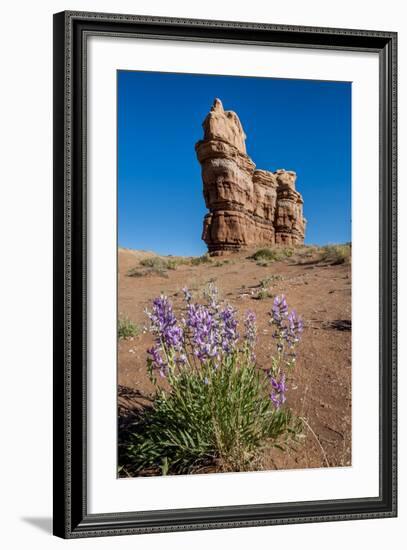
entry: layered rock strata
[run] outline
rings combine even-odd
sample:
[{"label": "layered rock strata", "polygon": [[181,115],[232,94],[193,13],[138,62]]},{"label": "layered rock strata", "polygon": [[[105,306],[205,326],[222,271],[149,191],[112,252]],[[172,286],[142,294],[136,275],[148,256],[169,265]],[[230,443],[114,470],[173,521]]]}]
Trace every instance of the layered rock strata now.
[{"label": "layered rock strata", "polygon": [[203,123],[204,138],[195,145],[197,156],[202,168],[203,192],[206,205],[209,211],[205,216],[202,236],[211,254],[221,254],[225,251],[234,251],[257,245],[282,245],[295,246],[303,243],[306,221],[303,216],[303,202],[301,194],[295,189],[296,172],[281,170],[274,172],[256,169],[255,164],[247,154],[245,142],[246,136],[236,113],[224,110],[220,99],[215,99],[212,108]]}]

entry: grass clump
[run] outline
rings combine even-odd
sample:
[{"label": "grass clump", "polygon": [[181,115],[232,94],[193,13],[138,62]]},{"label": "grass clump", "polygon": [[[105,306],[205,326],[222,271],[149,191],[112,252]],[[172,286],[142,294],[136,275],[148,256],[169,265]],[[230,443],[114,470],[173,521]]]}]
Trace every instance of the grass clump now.
[{"label": "grass clump", "polygon": [[269,288],[272,283],[283,280],[283,277],[280,275],[271,275],[261,280],[260,279],[259,286],[262,288]]},{"label": "grass clump", "polygon": [[255,260],[260,265],[265,266],[275,261],[279,261],[283,260],[292,256],[294,252],[292,248],[263,248],[256,251],[249,259]]},{"label": "grass clump", "polygon": [[303,245],[302,247],[297,250],[297,254],[301,259],[304,258],[311,258],[320,252],[320,248],[318,246],[312,245]]},{"label": "grass clump", "polygon": [[167,259],[159,257],[155,257],[151,258],[147,258],[139,262],[141,266],[149,268],[156,271],[163,270],[175,270],[179,262],[175,258]]},{"label": "grass clump", "polygon": [[157,275],[166,278],[168,278],[167,270],[175,270],[180,262],[175,258],[167,259],[159,257],[153,257],[151,258],[147,258],[140,261],[138,265],[145,269],[135,268],[131,268],[127,273],[128,276],[133,277],[141,277],[151,275]]},{"label": "grass clump", "polygon": [[[139,262],[139,266],[128,270],[127,275],[131,277],[142,277],[150,275],[156,275],[167,278],[168,276],[168,271],[176,270],[178,266],[185,265],[198,266],[204,264],[211,264],[212,260],[208,254],[197,257],[186,258],[180,257],[175,257],[165,258],[158,256],[143,259]],[[217,267],[224,264],[217,263]]]},{"label": "grass clump", "polygon": [[160,267],[158,266],[154,266],[156,267],[151,267],[142,270],[137,268],[132,268],[128,270],[127,275],[127,276],[132,277],[143,277],[151,275],[156,275],[161,277],[168,278],[167,268]]},{"label": "grass clump", "polygon": [[252,299],[263,300],[267,298],[272,298],[274,295],[270,291],[271,286],[274,282],[279,281],[283,279],[281,275],[272,275],[260,280],[257,290],[252,294]]},{"label": "grass clump", "polygon": [[270,276],[260,280],[259,286],[264,289],[265,289],[269,288],[273,280],[274,279]]},{"label": "grass clump", "polygon": [[208,253],[198,257],[195,257],[191,258],[190,263],[193,266],[197,266],[203,264],[207,264],[212,263],[212,260]]},{"label": "grass clump", "polygon": [[213,265],[213,267],[221,267],[225,265],[227,265],[231,263],[230,260],[225,260],[221,261],[217,260]]},{"label": "grass clump", "polygon": [[152,470],[163,475],[170,473],[184,474],[195,472],[210,464],[220,471],[244,471],[259,466],[262,451],[267,443],[278,445],[284,444],[284,434],[288,436],[295,432],[296,426],[290,409],[276,410],[267,395],[268,383],[261,371],[252,364],[239,367],[236,357],[223,364],[221,369],[215,370],[208,368],[190,373],[183,371],[170,379],[171,393],[159,391],[152,408],[145,410],[133,427],[133,433],[127,448],[127,458],[135,471]]},{"label": "grass clump", "polygon": [[325,262],[331,265],[339,265],[349,263],[351,258],[351,246],[348,242],[347,244],[329,245],[325,246],[320,249],[321,261]]},{"label": "grass clump", "polygon": [[253,296],[254,299],[258,300],[262,300],[273,297],[273,296],[270,292],[267,287],[260,287]]},{"label": "grass clump", "polygon": [[136,268],[130,268],[127,272],[127,276],[132,277],[136,277],[134,278],[141,277],[147,275],[147,273],[145,270],[141,270]]},{"label": "grass clump", "polygon": [[127,317],[123,317],[118,319],[118,339],[126,339],[134,337],[140,335],[141,331],[140,327],[133,322]]}]

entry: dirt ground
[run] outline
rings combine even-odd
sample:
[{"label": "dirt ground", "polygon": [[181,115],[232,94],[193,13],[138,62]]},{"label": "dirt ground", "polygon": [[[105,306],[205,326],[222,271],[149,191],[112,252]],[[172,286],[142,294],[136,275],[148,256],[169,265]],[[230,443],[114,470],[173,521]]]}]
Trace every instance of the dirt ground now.
[{"label": "dirt ground", "polygon": [[[250,251],[214,259],[208,264],[178,266],[165,272],[165,277],[155,274],[149,274],[142,277],[129,277],[128,271],[139,266],[140,260],[155,255],[151,253],[119,249],[119,317],[127,317],[141,328],[147,325],[146,308],[150,308],[152,300],[162,292],[172,299],[175,311],[179,311],[183,298],[182,287],[187,286],[197,297],[209,282],[215,282],[221,297],[237,309],[241,315],[249,309],[256,312],[258,331],[256,353],[259,366],[267,369],[267,349],[275,349],[268,316],[275,295],[285,294],[290,309],[295,308],[304,321],[304,334],[297,350],[297,365],[288,382],[287,403],[295,414],[305,419],[305,436],[302,443],[285,452],[273,448],[267,455],[264,468],[269,469],[336,467],[351,466],[351,264],[328,265],[309,255],[305,258],[299,255],[263,266],[248,258]],[[153,387],[146,372],[146,350],[151,344],[151,335],[142,332],[139,336],[118,342],[118,395],[119,415],[126,415],[132,409],[148,403],[153,393]],[[273,279],[267,286],[270,296],[263,299],[255,299],[263,280]]]}]

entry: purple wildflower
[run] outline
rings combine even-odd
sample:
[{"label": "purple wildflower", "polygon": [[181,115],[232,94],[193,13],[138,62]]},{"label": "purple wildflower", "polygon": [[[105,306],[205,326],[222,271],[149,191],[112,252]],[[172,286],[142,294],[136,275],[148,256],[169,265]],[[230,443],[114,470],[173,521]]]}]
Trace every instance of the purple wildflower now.
[{"label": "purple wildflower", "polygon": [[186,364],[187,360],[187,358],[185,354],[184,353],[180,353],[175,359],[175,362],[181,365],[182,365]]},{"label": "purple wildflower", "polygon": [[281,298],[277,296],[275,297],[271,313],[272,319],[275,324],[279,326],[283,323],[288,314],[288,307],[285,296],[282,294]]},{"label": "purple wildflower", "polygon": [[245,330],[245,334],[244,335],[246,340],[249,342],[254,344],[256,339],[257,332],[256,321],[256,317],[255,312],[254,312],[250,310],[246,312],[246,313],[244,321]]},{"label": "purple wildflower", "polygon": [[274,377],[270,375],[270,381],[272,388],[272,390],[270,394],[270,398],[276,408],[279,409],[281,405],[285,403],[286,399],[285,392],[286,394],[286,377],[283,373],[279,380]]},{"label": "purple wildflower", "polygon": [[160,350],[158,346],[154,346],[154,347],[147,349],[147,353],[151,356],[150,359],[158,366],[160,366],[164,364],[163,360],[160,354]]},{"label": "purple wildflower", "polygon": [[301,319],[297,315],[296,311],[292,310],[287,319],[288,321],[288,326],[286,334],[286,339],[290,348],[294,347],[296,343],[300,341],[303,330],[303,323]]},{"label": "purple wildflower", "polygon": [[219,307],[219,295],[218,288],[212,283],[210,283],[205,291],[205,296],[208,301],[208,303],[209,307],[216,311]]},{"label": "purple wildflower", "polygon": [[274,301],[272,309],[270,313],[271,317],[271,323],[275,325],[276,329],[273,335],[273,337],[277,339],[277,349],[280,354],[284,351],[284,341],[290,349],[294,348],[296,344],[300,341],[303,330],[303,323],[294,309],[289,314],[286,300],[284,296],[279,297],[277,296]]},{"label": "purple wildflower", "polygon": [[185,325],[190,333],[195,355],[201,362],[208,360],[214,360],[215,368],[222,353],[229,354],[235,349],[238,338],[236,312],[231,306],[227,306],[220,310],[217,301],[212,299],[209,306],[205,305],[189,303],[187,309],[187,317],[185,321]]},{"label": "purple wildflower", "polygon": [[218,348],[219,342],[218,327],[215,319],[208,307],[200,304],[188,304],[186,324],[191,333],[192,342],[194,346],[194,353],[199,360],[203,361],[217,357],[219,352]]},{"label": "purple wildflower", "polygon": [[162,342],[164,345],[177,351],[181,350],[183,346],[183,329],[177,324],[177,320],[174,314],[171,302],[170,302],[166,296],[161,295],[153,301],[153,307],[151,312],[146,311],[151,323],[151,330],[156,337],[158,343]]},{"label": "purple wildflower", "polygon": [[186,287],[185,286],[182,290],[184,294],[184,298],[187,303],[191,303],[190,302],[192,298],[192,295],[188,288]]},{"label": "purple wildflower", "polygon": [[256,314],[252,311],[247,311],[244,320],[244,329],[245,327],[244,337],[249,349],[252,361],[255,361],[255,355],[254,351],[256,342],[257,331],[256,320]]},{"label": "purple wildflower", "polygon": [[220,311],[219,316],[220,321],[219,326],[219,335],[221,340],[220,344],[222,349],[225,353],[230,353],[235,347],[238,339],[237,326],[237,320],[235,314],[235,310],[231,306],[227,306],[222,310]]},{"label": "purple wildflower", "polygon": [[273,392],[270,394],[270,398],[276,408],[276,409],[280,409],[286,400],[286,398],[284,394],[280,394]]},{"label": "purple wildflower", "polygon": [[151,363],[152,368],[159,371],[161,377],[165,377],[167,373],[167,363],[162,359],[160,347],[157,345],[147,350],[147,354],[150,355],[149,360]]}]

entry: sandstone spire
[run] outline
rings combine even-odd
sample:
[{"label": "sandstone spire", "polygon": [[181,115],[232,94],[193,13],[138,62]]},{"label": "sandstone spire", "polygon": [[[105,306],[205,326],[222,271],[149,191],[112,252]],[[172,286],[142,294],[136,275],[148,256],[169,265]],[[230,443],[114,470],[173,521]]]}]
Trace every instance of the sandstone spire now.
[{"label": "sandstone spire", "polygon": [[202,167],[203,191],[205,202],[209,212],[205,217],[202,237],[212,254],[221,254],[225,251],[241,249],[248,246],[282,244],[295,246],[303,243],[306,221],[303,216],[303,202],[301,194],[295,189],[296,172],[281,170],[274,172],[256,169],[255,165],[246,152],[245,135],[240,121],[236,113],[224,110],[221,100],[216,97],[210,110],[203,123],[204,139],[197,142],[195,147],[198,159]]},{"label": "sandstone spire", "polygon": [[239,119],[235,112],[229,111],[224,111],[221,99],[215,98],[211,109],[203,123],[204,133],[204,140],[220,140],[233,145],[242,153],[246,153],[245,140],[246,137]]}]

